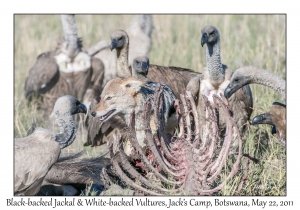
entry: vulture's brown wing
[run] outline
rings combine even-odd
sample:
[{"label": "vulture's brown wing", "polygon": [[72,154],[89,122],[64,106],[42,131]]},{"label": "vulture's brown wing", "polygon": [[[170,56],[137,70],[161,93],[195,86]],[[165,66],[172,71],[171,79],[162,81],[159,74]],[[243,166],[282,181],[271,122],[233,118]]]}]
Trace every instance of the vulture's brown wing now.
[{"label": "vulture's brown wing", "polygon": [[167,67],[155,65],[150,65],[149,68],[147,78],[151,81],[156,82],[167,85],[172,89],[176,96],[176,98],[180,98],[180,94],[185,92],[186,88],[187,85],[192,78],[196,77],[202,74],[192,71],[193,70],[177,67]]},{"label": "vulture's brown wing", "polygon": [[54,137],[53,133],[45,129],[39,128],[32,134],[24,138],[15,139],[14,154],[15,154],[14,161],[14,191],[15,195],[35,195],[38,191],[43,180],[48,171],[51,167],[57,160],[59,156],[60,152],[60,148],[58,143],[54,141],[55,135]]},{"label": "vulture's brown wing", "polygon": [[59,78],[59,73],[58,66],[54,57],[54,53],[52,52],[47,52],[43,53],[38,56],[36,61],[32,68],[30,69],[29,74],[25,82],[25,96],[28,97],[32,94],[43,94],[50,90],[57,82]]},{"label": "vulture's brown wing", "polygon": [[92,64],[91,62],[92,68],[92,75],[90,88],[91,88],[95,85],[97,85],[102,86],[104,77],[104,66],[103,62],[99,59],[95,57],[92,57]]},{"label": "vulture's brown wing", "polygon": [[51,168],[45,177],[44,182],[45,183],[59,184],[66,185],[66,184],[74,186],[77,188],[78,185],[83,185],[84,188],[80,190],[84,189],[87,183],[93,180],[93,184],[97,184],[104,185],[103,181],[100,176],[102,168],[107,168],[110,164],[110,159],[102,157],[102,156],[94,158],[81,158],[83,157],[76,158],[69,156],[58,160]]},{"label": "vulture's brown wing", "polygon": [[271,117],[277,129],[282,134],[285,141],[286,135],[286,106],[283,104],[276,102],[274,102],[271,107],[270,110]]}]

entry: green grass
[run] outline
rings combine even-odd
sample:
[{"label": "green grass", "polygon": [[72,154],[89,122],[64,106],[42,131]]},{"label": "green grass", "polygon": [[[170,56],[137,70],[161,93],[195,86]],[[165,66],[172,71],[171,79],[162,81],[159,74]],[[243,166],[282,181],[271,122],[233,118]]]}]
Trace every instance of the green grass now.
[{"label": "green grass", "polygon": [[[150,63],[161,65],[169,65],[190,68],[201,73],[206,65],[205,58],[205,48],[200,46],[201,30],[205,25],[215,25],[219,30],[221,34],[222,61],[232,70],[249,65],[258,66],[274,73],[286,80],[286,28],[284,15],[154,15],[154,23],[155,27],[152,37],[152,48],[150,56]],[[40,53],[55,49],[57,38],[63,35],[60,15],[15,15],[14,23],[15,29],[15,47],[14,102],[14,137],[21,137],[25,136],[33,121],[37,121],[38,125],[54,129],[53,122],[44,122],[36,101],[28,104],[24,97],[24,89],[25,79],[36,58]],[[278,144],[276,138],[271,135],[271,126],[261,125],[260,126],[250,127],[243,138],[243,151],[259,159],[259,164],[250,164],[248,178],[243,188],[237,195],[286,195],[286,156],[285,149]],[[79,37],[83,37],[83,44],[86,49],[104,39],[108,39],[112,31],[119,28],[127,29],[134,15],[76,15],[76,20],[79,32]],[[251,85],[254,103],[254,111],[252,117],[267,111],[273,101],[278,101],[285,103],[279,95],[269,88],[258,85]],[[84,149],[87,156],[95,156],[100,154],[98,148],[82,147],[85,140],[85,130],[79,126],[76,141],[69,147],[63,150],[65,154],[80,151]],[[219,195],[235,195],[242,173],[227,183]],[[224,180],[226,172],[223,172],[220,180]],[[245,165],[243,160],[242,167]]]}]

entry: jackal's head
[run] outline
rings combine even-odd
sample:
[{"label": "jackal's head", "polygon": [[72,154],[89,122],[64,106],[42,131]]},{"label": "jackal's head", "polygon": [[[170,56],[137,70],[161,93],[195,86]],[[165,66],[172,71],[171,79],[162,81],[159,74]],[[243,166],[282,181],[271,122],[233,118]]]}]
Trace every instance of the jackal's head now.
[{"label": "jackal's head", "polygon": [[119,78],[115,78],[107,83],[102,92],[100,102],[96,106],[93,112],[92,111],[92,116],[100,118],[100,121],[107,121],[112,117],[117,114],[122,117],[128,116],[134,111],[136,106],[143,100],[143,96],[140,93],[141,88],[145,83],[145,82],[138,80],[134,78],[123,79]]}]

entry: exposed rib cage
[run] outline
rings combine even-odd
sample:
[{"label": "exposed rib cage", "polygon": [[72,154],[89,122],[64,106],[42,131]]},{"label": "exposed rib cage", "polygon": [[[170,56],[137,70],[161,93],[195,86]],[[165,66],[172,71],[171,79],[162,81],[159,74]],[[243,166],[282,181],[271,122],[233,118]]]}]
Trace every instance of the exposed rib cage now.
[{"label": "exposed rib cage", "polygon": [[[175,103],[176,111],[178,113],[179,127],[179,132],[170,139],[164,130],[164,123],[162,109],[163,104],[162,87],[157,87],[155,95],[155,123],[157,127],[157,133],[152,134],[150,127],[150,109],[151,104],[148,100],[145,105],[145,109],[144,113],[145,117],[144,125],[146,136],[145,143],[147,148],[141,148],[137,140],[134,129],[135,117],[133,112],[131,119],[131,124],[129,127],[129,140],[135,151],[137,158],[128,157],[124,152],[123,141],[120,135],[115,137],[114,141],[111,141],[109,146],[111,159],[114,170],[117,176],[130,187],[144,194],[151,195],[210,195],[221,190],[225,182],[228,182],[238,171],[240,166],[242,154],[242,141],[238,131],[238,128],[233,119],[231,113],[227,100],[223,97],[213,96],[216,109],[222,109],[227,119],[226,130],[226,134],[221,148],[216,149],[219,142],[218,124],[216,113],[204,95],[203,97],[206,121],[206,123],[202,137],[199,131],[200,127],[195,103],[189,91],[185,98],[181,93],[181,99],[183,106],[183,113],[181,113],[178,99]],[[214,183],[218,178],[228,158],[232,142],[237,138],[238,140],[238,154],[233,165],[229,171],[224,181],[218,184]],[[103,169],[104,176],[109,182],[110,178],[105,169]],[[139,160],[138,164],[133,163],[132,159]],[[192,116],[194,119],[194,126],[192,126]],[[140,171],[144,171],[144,176]]]}]

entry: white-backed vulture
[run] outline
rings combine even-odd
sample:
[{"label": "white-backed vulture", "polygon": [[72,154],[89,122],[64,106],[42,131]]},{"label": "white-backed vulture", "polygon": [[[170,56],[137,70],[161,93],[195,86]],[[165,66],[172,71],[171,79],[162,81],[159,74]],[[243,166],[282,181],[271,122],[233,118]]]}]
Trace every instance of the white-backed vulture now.
[{"label": "white-backed vulture", "polygon": [[99,186],[104,186],[104,181],[101,176],[102,170],[104,168],[108,168],[110,165],[110,159],[102,157],[103,156],[92,158],[82,158],[82,153],[71,155],[66,156],[68,157],[60,157],[57,161],[51,168],[48,172],[43,181],[42,186],[37,194],[39,196],[76,196],[80,195],[82,191],[86,189],[86,186],[92,183],[94,187]]},{"label": "white-backed vulture", "polygon": [[280,144],[283,146],[287,145],[286,144],[286,105],[283,104],[278,102],[273,102],[270,108],[270,111],[260,115],[254,117],[251,124],[253,125],[260,124],[267,124],[272,125],[272,134],[276,134]]},{"label": "white-backed vulture", "polygon": [[234,72],[226,89],[224,92],[224,97],[229,98],[238,90],[246,85],[251,84],[259,84],[270,87],[271,88],[277,92],[285,99],[286,95],[286,81],[278,76],[270,72],[260,68],[251,66],[246,66],[238,69]]},{"label": "white-backed vulture", "polygon": [[[177,67],[171,67],[173,66],[168,67],[150,64],[147,77],[151,81],[160,83],[168,85],[172,89],[176,96],[176,98],[180,98],[180,94],[184,92],[189,81],[193,78],[201,74],[188,69]],[[118,77],[128,78],[132,76],[132,70],[130,65],[129,67],[128,56],[130,51],[129,37],[124,30],[115,30],[111,35],[111,47],[110,45],[111,50],[116,49],[117,58],[116,63],[116,69]]]},{"label": "white-backed vulture", "polygon": [[14,159],[15,163],[14,178],[14,195],[35,195],[39,190],[45,176],[54,163],[56,162],[62,149],[70,145],[76,139],[76,128],[73,120],[72,115],[79,113],[86,113],[87,110],[85,105],[81,103],[75,97],[68,95],[61,97],[56,101],[54,108],[54,114],[57,124],[60,128],[60,133],[56,134],[49,130],[42,128],[37,128],[33,133],[26,137],[14,139]]},{"label": "white-backed vulture", "polygon": [[[187,90],[191,92],[194,97],[200,99],[199,94],[205,95],[212,104],[213,102],[212,94],[218,94],[223,93],[228,84],[229,84],[232,73],[227,67],[227,66],[222,63],[221,59],[220,38],[220,34],[217,28],[213,26],[205,26],[201,31],[202,35],[201,42],[202,47],[205,43],[207,45],[206,50],[206,56],[207,68],[203,74],[203,75],[196,77],[191,80],[187,86]],[[244,126],[250,118],[252,111],[253,103],[252,98],[252,94],[249,86],[246,86],[240,90],[236,93],[229,100],[229,104],[232,109],[233,113],[233,117],[238,126],[240,130],[243,130]],[[222,113],[219,114],[220,127],[224,129],[225,121]],[[201,101],[198,101],[198,106],[201,106]],[[201,107],[197,109],[201,111]]]},{"label": "white-backed vulture", "polygon": [[[276,91],[285,99],[286,95],[286,84],[285,80],[279,77],[268,71],[261,69],[257,67],[249,66],[245,66],[247,67],[242,67],[238,69],[234,72],[232,76],[229,84],[225,90],[224,95],[226,98],[230,98],[235,92],[246,85],[251,84],[260,84],[271,88]],[[285,145],[286,137],[286,106],[278,102],[274,102],[270,109],[270,112],[266,113],[265,117],[267,117],[264,123],[263,115],[259,117],[255,117],[252,122],[252,124],[270,124],[276,127],[277,138],[282,145]]]},{"label": "white-backed vulture", "polygon": [[[93,113],[91,113],[92,116],[97,118],[104,122],[110,119],[116,115],[118,115],[124,120],[127,125],[130,125],[130,117],[133,112],[135,113],[135,127],[138,141],[141,147],[145,146],[144,140],[146,136],[145,135],[145,128],[141,127],[142,123],[141,122],[145,120],[143,113],[145,108],[145,104],[148,99],[152,105],[151,111],[153,117],[154,112],[154,99],[155,91],[156,87],[160,85],[159,83],[149,82],[142,81],[135,78],[129,78],[125,79],[121,78],[115,78],[107,83],[102,92],[100,102],[96,106]],[[174,106],[175,96],[171,89],[167,85],[162,85],[163,89],[162,91],[163,97],[163,104],[162,108],[164,119],[166,126],[166,132],[172,131],[176,125],[172,127],[170,122],[167,120],[174,118],[171,116],[175,115],[175,110]],[[154,122],[154,117],[151,118],[150,123],[151,130],[154,131],[157,129]]]},{"label": "white-backed vulture", "polygon": [[149,64],[149,58],[147,56],[143,55],[144,56],[139,56],[135,58],[134,59],[132,63],[132,77],[136,78],[140,80],[149,81],[148,77],[147,79]]},{"label": "white-backed vulture", "polygon": [[64,40],[59,41],[57,48],[53,51],[46,52],[39,55],[34,65],[30,70],[25,82],[25,96],[30,100],[32,95],[41,95],[43,98],[44,108],[44,116],[47,117],[52,113],[54,103],[59,97],[67,94],[72,95],[80,100],[82,100],[87,89],[93,85],[102,84],[104,67],[102,62],[97,58],[92,57],[82,50],[82,45],[81,41],[77,36],[77,28],[74,15],[62,15],[62,23],[64,31]]},{"label": "white-backed vulture", "polygon": [[[134,57],[140,55],[145,55],[149,56],[151,48],[151,39],[153,28],[153,20],[152,15],[140,15],[133,19],[130,27],[127,30],[129,36],[131,41],[130,48],[129,59],[130,65]],[[111,53],[110,47],[110,40],[100,41],[96,46],[91,47],[88,51],[90,55],[94,55],[103,61],[105,68],[105,72],[103,84],[104,85],[113,78],[117,77],[116,66],[116,57],[115,53]]]}]

